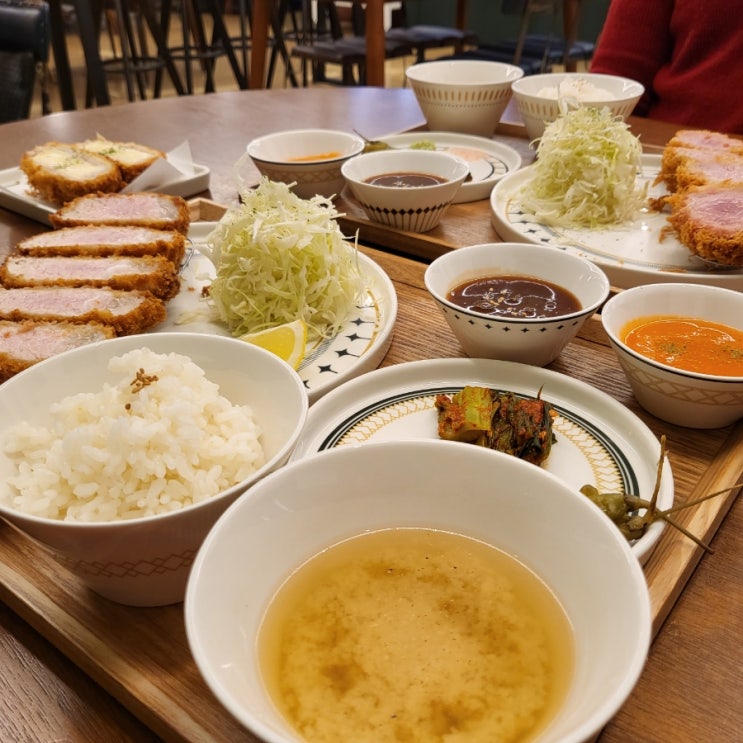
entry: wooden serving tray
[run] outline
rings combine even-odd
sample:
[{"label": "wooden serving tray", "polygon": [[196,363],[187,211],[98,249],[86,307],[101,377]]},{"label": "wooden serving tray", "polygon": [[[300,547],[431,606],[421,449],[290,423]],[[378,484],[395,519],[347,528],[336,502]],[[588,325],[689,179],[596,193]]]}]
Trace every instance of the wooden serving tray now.
[{"label": "wooden serving tray", "polygon": [[[188,648],[181,605],[156,608],[135,608],[117,605],[90,592],[43,548],[9,526],[0,523],[0,598],[155,732],[167,741],[196,741],[213,740],[257,743],[257,739],[245,730],[221,707],[202,679]],[[740,479],[743,466],[743,423],[709,431],[686,429],[663,423],[643,413],[637,406],[598,319],[593,319],[550,368],[603,389],[636,412],[658,436],[667,434],[676,490],[676,503],[685,503],[704,494],[733,486]],[[464,355],[423,285],[424,264],[377,250],[364,249],[393,279],[398,296],[399,308],[394,339],[382,366],[421,359]],[[645,567],[652,605],[654,633],[660,628],[701,556],[702,549],[673,529],[666,530]],[[679,514],[679,522],[706,542],[714,535],[738,492],[732,491]],[[219,217],[214,211],[206,219]]]}]

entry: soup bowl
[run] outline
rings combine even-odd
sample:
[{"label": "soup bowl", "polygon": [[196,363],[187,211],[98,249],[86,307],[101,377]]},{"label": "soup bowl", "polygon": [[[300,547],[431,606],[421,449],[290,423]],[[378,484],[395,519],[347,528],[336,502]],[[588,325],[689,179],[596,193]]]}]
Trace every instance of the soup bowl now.
[{"label": "soup bowl", "polygon": [[[353,195],[360,203],[370,220],[403,230],[415,232],[427,232],[438,224],[450,206],[469,172],[469,166],[464,160],[444,152],[424,150],[384,150],[360,155],[343,164],[342,172]],[[411,185],[393,185],[370,181],[386,175],[394,175],[398,183],[401,176],[427,176],[426,183]],[[434,178],[439,182],[433,182],[430,177]]]},{"label": "soup bowl", "polygon": [[639,404],[651,414],[667,422],[691,428],[716,428],[731,424],[743,416],[743,376],[724,376],[689,371],[654,360],[629,347],[625,341],[625,327],[643,317],[678,316],[721,324],[743,330],[743,293],[728,289],[689,283],[664,283],[640,286],[620,292],[606,303],[601,315],[603,326],[635,396]]},{"label": "soup bowl", "polygon": [[[298,373],[272,353],[237,339],[211,335],[176,332],[129,336],[84,346],[40,362],[0,385],[0,517],[45,547],[88,588],[105,598],[128,605],[155,606],[182,602],[191,565],[203,538],[228,506],[259,479],[288,460],[304,425],[310,403]],[[120,406],[99,404],[96,420],[82,418],[77,428],[61,427],[51,407],[84,393],[102,395],[103,386],[117,384],[121,375],[109,368],[110,360],[141,349],[184,357],[196,364],[232,405],[249,406],[260,432],[264,463],[241,476],[237,482],[214,493],[206,475],[206,462],[230,470],[230,461],[245,455],[245,447],[231,436],[228,451],[220,443],[219,431],[198,404],[203,387],[190,373],[180,382],[167,380],[176,387],[175,399],[164,399],[157,420],[129,421]],[[44,431],[53,430],[65,446],[62,469],[54,465],[46,473],[42,457],[40,477],[48,482],[49,472],[61,471],[60,482],[47,486],[57,499],[70,490],[64,483],[88,489],[91,477],[103,485],[96,497],[96,507],[109,508],[126,499],[119,493],[119,483],[128,483],[139,495],[150,482],[153,489],[167,481],[188,482],[174,510],[150,508],[151,516],[133,515],[131,509],[116,508],[112,517],[99,520],[80,512],[74,520],[52,517],[29,488],[17,489],[8,481],[19,474],[18,456],[7,450],[18,424]],[[182,458],[194,455],[194,449],[179,440],[202,441],[199,431],[210,431],[213,437],[202,464],[187,466]],[[162,463],[163,474],[155,480],[141,459]],[[94,495],[81,493],[78,504],[69,496],[64,506],[90,504]],[[105,431],[95,431],[98,421],[114,419]],[[183,407],[196,423],[196,428],[183,421]],[[152,382],[153,401],[157,378],[143,379],[144,388]]]},{"label": "soup bowl", "polygon": [[365,143],[359,136],[345,131],[320,129],[297,129],[270,133],[252,140],[247,147],[247,153],[260,173],[271,180],[292,184],[292,190],[301,198],[310,198],[317,195],[329,198],[340,194],[344,184],[341,168],[344,162],[363,151]]},{"label": "soup bowl", "polygon": [[[602,270],[589,260],[552,247],[532,245],[524,243],[487,243],[455,249],[436,258],[425,271],[424,279],[426,288],[439,307],[463,349],[471,357],[505,360],[543,366],[554,360],[577,334],[586,321],[608,297],[610,290],[609,280]],[[508,315],[491,315],[465,308],[453,302],[449,295],[450,291],[465,282],[495,276],[516,276],[545,281],[569,291],[578,302],[579,308],[550,317],[523,317]]]},{"label": "soup bowl", "polygon": [[[649,598],[642,569],[618,529],[587,499],[538,467],[517,458],[475,446],[434,440],[376,443],[333,450],[293,462],[264,479],[226,511],[203,543],[190,577],[185,602],[185,618],[188,641],[199,670],[218,699],[237,720],[267,743],[298,743],[303,740],[279,710],[265,683],[257,643],[267,605],[286,578],[308,559],[345,539],[376,530],[415,527],[457,533],[502,550],[539,576],[560,603],[572,627],[572,673],[561,703],[535,739],[542,743],[576,743],[587,740],[613,716],[632,689],[645,663],[651,628]],[[348,729],[344,739],[354,740],[354,730]]]},{"label": "soup bowl", "polygon": [[560,113],[559,95],[574,103],[603,108],[607,107],[614,115],[626,120],[633,110],[644,91],[644,86],[633,80],[618,76],[595,73],[579,72],[556,72],[527,76],[513,83],[512,92],[527,133],[530,139],[538,139],[544,132],[546,125],[556,119]]},{"label": "soup bowl", "polygon": [[512,95],[511,85],[525,74],[520,67],[500,62],[477,60],[433,60],[412,65],[406,69],[406,77],[431,130],[467,133],[488,137],[492,136]]}]

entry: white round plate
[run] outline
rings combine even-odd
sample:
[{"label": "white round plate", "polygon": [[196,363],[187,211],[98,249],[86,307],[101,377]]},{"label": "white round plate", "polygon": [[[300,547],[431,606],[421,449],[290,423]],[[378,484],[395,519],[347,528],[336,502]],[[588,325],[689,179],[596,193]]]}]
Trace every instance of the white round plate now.
[{"label": "white round plate", "polygon": [[409,147],[417,142],[428,141],[436,145],[436,149],[459,157],[469,164],[471,179],[463,184],[454,199],[453,203],[471,202],[488,198],[495,184],[506,175],[519,169],[522,164],[522,156],[511,147],[488,138],[454,133],[422,131],[384,137],[380,140],[394,147]]},{"label": "white round plate", "polygon": [[[362,373],[375,369],[382,361],[390,345],[397,314],[397,297],[393,284],[385,272],[371,259],[359,252],[360,264],[369,284],[368,292],[336,336],[308,346],[305,358],[297,370],[306,387],[311,404],[335,387]],[[198,251],[198,246],[215,227],[215,223],[199,222],[191,225],[189,234],[191,245],[181,271],[181,287],[178,295],[168,303],[168,315],[166,321],[157,327],[157,331],[170,331],[197,332],[230,335],[226,326],[214,318],[203,296],[203,289],[210,284],[215,274],[212,262]]]},{"label": "white round plate", "polygon": [[[535,217],[523,211],[517,198],[518,191],[531,176],[530,166],[505,177],[494,187],[491,197],[492,224],[502,240],[548,245],[574,252],[596,262],[607,274],[613,286],[624,289],[649,283],[672,282],[692,282],[743,290],[743,269],[727,270],[713,267],[691,254],[688,248],[681,244],[670,229],[666,213],[648,210],[638,219],[630,223],[594,229],[571,229],[540,224]],[[649,184],[648,197],[657,198],[668,192],[662,185],[652,185],[660,169],[660,155],[643,155],[640,179]]]},{"label": "white round plate", "polygon": [[[640,419],[611,397],[584,383],[550,370],[511,362],[456,358],[403,363],[371,372],[342,385],[311,407],[307,423],[292,456],[294,460],[340,446],[382,441],[437,438],[436,394],[452,394],[466,385],[485,386],[530,397],[540,396],[559,412],[552,426],[556,440],[543,467],[576,489],[588,483],[603,492],[623,492],[650,499],[655,485],[660,444],[654,435]],[[646,561],[663,530],[663,522],[655,522],[631,548],[642,564]],[[670,464],[665,460],[658,502],[660,509],[670,508],[675,498]]]}]

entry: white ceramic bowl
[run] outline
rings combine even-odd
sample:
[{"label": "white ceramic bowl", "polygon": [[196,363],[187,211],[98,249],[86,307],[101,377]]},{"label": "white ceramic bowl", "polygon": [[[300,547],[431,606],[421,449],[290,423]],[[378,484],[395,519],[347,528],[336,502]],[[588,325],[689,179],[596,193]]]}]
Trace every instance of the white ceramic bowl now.
[{"label": "white ceramic bowl", "polygon": [[0,385],[0,440],[10,427],[22,420],[41,426],[48,420],[51,404],[83,391],[98,392],[112,377],[107,370],[108,359],[145,346],[158,353],[178,353],[190,357],[220,388],[220,393],[234,403],[250,405],[261,430],[266,463],[251,476],[213,498],[172,513],[123,521],[83,523],[30,516],[6,504],[10,492],[6,480],[15,468],[0,446],[0,516],[51,550],[62,563],[96,593],[120,603],[142,606],[164,605],[182,601],[191,564],[204,537],[223,511],[247,488],[288,459],[305,424],[308,408],[308,396],[297,373],[272,353],[237,339],[201,334],[179,333],[159,333],[108,340],[66,352],[33,366]]},{"label": "white ceramic bowl", "polygon": [[603,325],[639,404],[653,415],[665,421],[686,427],[704,429],[720,427],[733,423],[743,416],[743,377],[713,376],[685,371],[653,361],[628,348],[622,341],[623,328],[631,321],[644,316],[673,315],[699,318],[743,329],[743,293],[733,290],[696,284],[680,283],[646,284],[626,290],[611,298],[603,308],[601,316]]},{"label": "white ceramic bowl", "polygon": [[430,130],[468,133],[488,137],[492,136],[511,97],[511,85],[525,74],[521,68],[505,63],[477,60],[435,60],[412,65],[406,69],[406,78],[416,97]]},{"label": "white ceramic bowl", "polygon": [[[469,172],[469,166],[465,161],[444,152],[421,150],[386,150],[360,155],[344,163],[341,170],[353,195],[360,203],[370,220],[406,231],[417,232],[427,232],[436,226],[448,209]],[[419,173],[437,176],[446,180],[440,184],[416,187],[395,187],[367,183],[368,179],[391,173]]]},{"label": "white ceramic bowl", "polygon": [[643,571],[620,532],[592,503],[543,470],[514,457],[471,445],[437,441],[408,441],[343,447],[292,463],[261,481],[225,513],[205,540],[190,575],[185,604],[187,637],[195,660],[210,689],[236,719],[267,743],[298,743],[299,739],[279,713],[264,688],[256,654],[256,637],[266,607],[283,580],[308,558],[348,537],[377,529],[412,526],[450,531],[482,540],[515,556],[544,580],[564,608],[575,632],[575,671],[564,703],[538,740],[542,743],[573,743],[588,740],[615,714],[632,689],[644,665],[650,638],[650,607]]},{"label": "white ceramic bowl", "polygon": [[[274,181],[296,184],[291,188],[300,198],[310,198],[316,195],[330,197],[338,195],[343,188],[344,182],[340,166],[350,158],[362,152],[365,145],[364,141],[355,134],[338,130],[312,129],[298,129],[271,133],[252,140],[247,147],[247,152],[254,164],[263,175]],[[322,159],[305,160],[299,158],[312,158],[325,154]]]},{"label": "white ceramic bowl", "polygon": [[[512,361],[543,366],[554,360],[579,331],[585,322],[606,299],[610,291],[609,280],[600,268],[588,260],[553,247],[532,245],[524,243],[488,243],[455,249],[436,258],[428,267],[424,276],[426,288],[438,305],[467,356]],[[569,290],[580,301],[581,309],[571,314],[541,319],[519,319],[493,316],[463,309],[447,299],[447,293],[468,280],[498,275],[527,276],[548,281]]]},{"label": "white ceramic bowl", "polygon": [[644,91],[644,86],[637,82],[623,77],[588,72],[564,73],[557,72],[527,76],[515,82],[512,87],[514,99],[530,139],[537,139],[543,134],[546,124],[556,119],[560,112],[557,98],[539,96],[540,91],[566,85],[571,89],[585,81],[593,88],[606,91],[609,95],[599,93],[582,98],[583,104],[598,107],[608,107],[612,113],[626,120],[632,112]]}]

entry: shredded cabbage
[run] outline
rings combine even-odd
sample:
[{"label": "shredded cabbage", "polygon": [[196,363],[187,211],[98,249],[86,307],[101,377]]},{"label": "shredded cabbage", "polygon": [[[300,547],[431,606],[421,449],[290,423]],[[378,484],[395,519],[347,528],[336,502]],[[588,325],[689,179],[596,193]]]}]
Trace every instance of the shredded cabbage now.
[{"label": "shredded cabbage", "polygon": [[571,227],[592,227],[619,223],[632,219],[643,204],[647,187],[637,187],[636,180],[641,164],[642,148],[638,138],[631,133],[627,124],[605,107],[580,106],[569,110],[562,99],[560,116],[546,127],[537,147],[537,161],[532,167],[532,175],[520,189],[519,200],[524,209],[534,214],[542,223]]},{"label": "shredded cabbage", "polygon": [[262,178],[258,188],[241,191],[241,204],[229,210],[208,237],[204,252],[214,263],[216,275],[209,288],[209,296],[219,316],[235,336],[256,332],[300,319],[305,322],[311,336],[334,337],[363,294],[365,287],[359,265],[356,246],[346,242],[335,219],[339,214],[329,199],[319,196],[306,200],[295,195],[288,185]]}]

